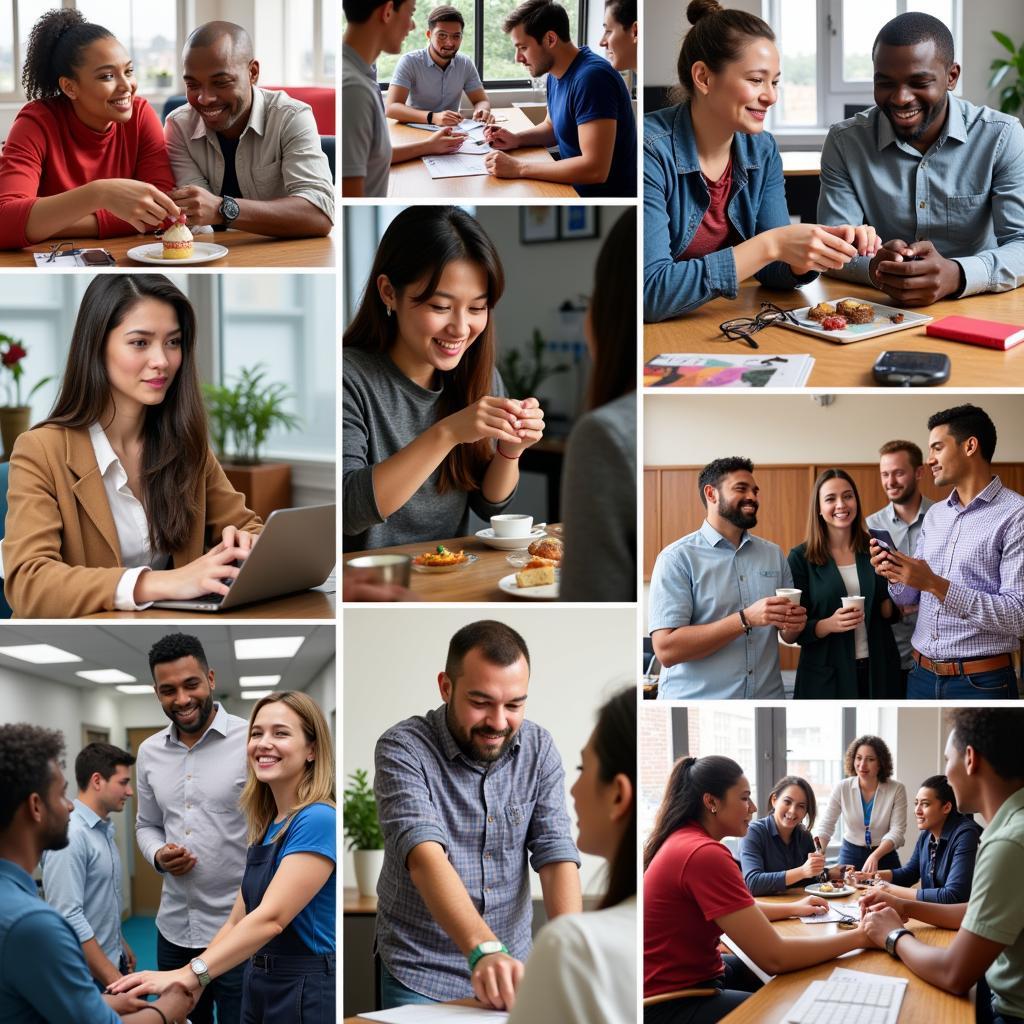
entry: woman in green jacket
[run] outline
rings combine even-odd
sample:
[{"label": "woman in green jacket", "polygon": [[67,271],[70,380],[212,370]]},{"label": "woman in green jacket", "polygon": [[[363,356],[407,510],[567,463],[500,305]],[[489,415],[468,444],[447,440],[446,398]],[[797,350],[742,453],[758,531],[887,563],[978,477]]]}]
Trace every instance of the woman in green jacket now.
[{"label": "woman in green jacket", "polygon": [[904,697],[899,655],[889,625],[899,615],[888,595],[886,580],[876,575],[869,560],[869,539],[861,516],[859,495],[853,479],[842,469],[822,471],[815,484],[810,505],[806,541],[791,551],[788,557],[795,587],[801,589],[801,602],[808,610],[807,625],[796,641],[801,647],[794,697],[818,699],[899,699]]}]

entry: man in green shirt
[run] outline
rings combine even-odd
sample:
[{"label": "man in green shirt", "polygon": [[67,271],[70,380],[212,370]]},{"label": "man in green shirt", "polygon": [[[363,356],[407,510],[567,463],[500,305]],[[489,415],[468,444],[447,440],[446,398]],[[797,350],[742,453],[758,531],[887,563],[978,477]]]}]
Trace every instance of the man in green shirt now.
[{"label": "man in green shirt", "polygon": [[[970,900],[965,904],[932,904],[895,898],[886,892],[871,891],[862,898],[865,928],[874,943],[905,963],[915,974],[939,988],[963,995],[984,976],[990,988],[994,1024],[1020,1024],[1024,1019],[1024,902],[1017,898],[1024,873],[1024,750],[1019,739],[1024,728],[1024,710],[959,708],[950,713],[952,729],[946,744],[946,773],[962,812],[980,812],[989,824],[982,837],[977,856]],[[948,948],[934,947],[921,942],[902,926],[909,916],[935,926],[959,930]]]}]

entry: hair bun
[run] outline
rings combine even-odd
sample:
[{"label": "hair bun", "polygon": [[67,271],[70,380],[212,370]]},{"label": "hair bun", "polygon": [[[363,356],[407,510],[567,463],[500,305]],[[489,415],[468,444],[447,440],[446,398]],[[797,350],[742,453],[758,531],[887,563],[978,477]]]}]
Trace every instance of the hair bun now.
[{"label": "hair bun", "polygon": [[709,14],[721,12],[723,9],[718,0],[691,0],[687,8],[687,17],[691,25],[696,25],[700,19]]}]

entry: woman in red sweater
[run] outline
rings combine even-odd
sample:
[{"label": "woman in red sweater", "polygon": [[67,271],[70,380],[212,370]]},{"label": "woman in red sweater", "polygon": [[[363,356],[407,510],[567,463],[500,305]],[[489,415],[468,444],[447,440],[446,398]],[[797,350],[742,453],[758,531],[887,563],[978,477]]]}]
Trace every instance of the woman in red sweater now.
[{"label": "woman in red sweater", "polygon": [[166,193],[175,187],[159,119],[147,102],[137,97],[133,65],[122,45],[104,28],[87,22],[76,10],[50,10],[32,27],[21,81],[29,101],[17,115],[0,156],[0,248],[20,248],[55,236],[106,237],[146,232],[179,212]]}]

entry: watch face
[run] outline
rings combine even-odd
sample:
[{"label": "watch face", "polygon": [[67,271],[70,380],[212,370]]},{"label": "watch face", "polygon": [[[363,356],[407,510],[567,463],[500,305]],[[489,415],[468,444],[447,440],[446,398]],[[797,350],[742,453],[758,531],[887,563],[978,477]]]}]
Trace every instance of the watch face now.
[{"label": "watch face", "polygon": [[196,958],[191,961],[191,966],[195,974],[200,975],[208,973],[208,968],[204,960],[200,958]]},{"label": "watch face", "polygon": [[240,209],[235,199],[229,196],[223,197],[220,211],[225,220],[230,222],[237,218],[240,212]]},{"label": "watch face", "polygon": [[488,954],[498,952],[501,950],[501,942],[494,940],[489,940],[480,944],[479,948],[482,954]]}]

